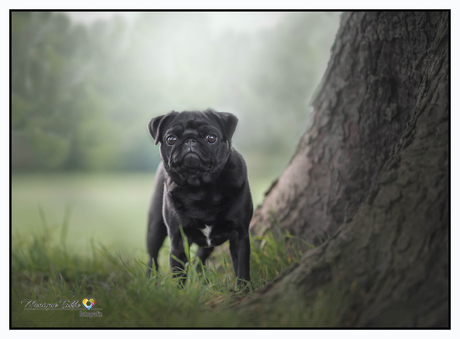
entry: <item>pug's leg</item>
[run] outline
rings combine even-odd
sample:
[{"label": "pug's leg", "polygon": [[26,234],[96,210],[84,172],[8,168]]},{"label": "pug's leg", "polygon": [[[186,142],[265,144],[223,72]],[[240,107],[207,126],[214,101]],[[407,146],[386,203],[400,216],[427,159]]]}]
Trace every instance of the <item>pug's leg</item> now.
[{"label": "pug's leg", "polygon": [[182,237],[178,231],[175,235],[171,235],[171,241],[170,254],[169,261],[171,270],[174,278],[178,278],[179,286],[181,289],[184,285],[186,280],[186,274],[184,266],[188,261],[185,252]]},{"label": "pug's leg", "polygon": [[245,287],[250,280],[250,241],[249,234],[246,234],[243,238],[238,240],[238,270],[237,277],[239,286]]},{"label": "pug's leg", "polygon": [[162,211],[164,184],[164,171],[161,165],[158,167],[154,189],[150,205],[148,217],[147,246],[150,257],[146,274],[147,278],[150,276],[153,262],[157,271],[159,268],[157,259],[159,251],[167,235],[167,229],[163,217]]},{"label": "pug's leg", "polygon": [[[197,252],[197,256],[203,265],[205,265],[206,260],[207,260],[214,249],[214,247],[210,247],[206,248],[200,247]],[[199,263],[196,265],[196,269],[198,273],[201,273],[201,266]]]},{"label": "pug's leg", "polygon": [[230,249],[238,286],[244,288],[250,280],[250,241],[248,229],[248,224],[245,228],[242,223],[235,223],[233,226],[235,231],[234,235],[230,239]]},{"label": "pug's leg", "polygon": [[230,249],[231,255],[236,277],[237,277],[237,283],[238,287],[244,288],[250,280],[250,244],[249,235],[246,231],[246,235],[240,236],[230,239]]},{"label": "pug's leg", "polygon": [[230,238],[230,251],[232,259],[233,266],[235,273],[236,276],[238,276],[238,239],[236,238]]},{"label": "pug's leg", "polygon": [[197,256],[203,264],[204,265],[206,261],[207,260],[214,249],[214,247],[208,247],[206,248],[200,247],[197,252]]},{"label": "pug's leg", "polygon": [[147,243],[148,251],[150,255],[150,259],[148,265],[146,277],[150,277],[152,264],[154,264],[157,272],[159,268],[158,261],[158,254],[161,247],[167,235],[167,229],[161,217],[161,220],[155,220],[150,223],[147,238]]}]

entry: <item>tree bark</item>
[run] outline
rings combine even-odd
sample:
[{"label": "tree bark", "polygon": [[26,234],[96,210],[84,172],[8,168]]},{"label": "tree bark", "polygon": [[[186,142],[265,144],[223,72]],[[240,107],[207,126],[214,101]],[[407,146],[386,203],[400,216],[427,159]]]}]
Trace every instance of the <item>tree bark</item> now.
[{"label": "tree bark", "polygon": [[431,57],[429,50],[434,41],[439,21],[439,12],[360,12],[343,14],[328,67],[313,103],[312,123],[299,142],[296,152],[287,168],[273,184],[261,206],[256,210],[251,226],[254,233],[260,234],[272,226],[274,220],[284,229],[317,245],[337,230],[342,223],[352,216],[375,184],[376,179],[392,148],[400,138],[413,112],[416,102],[416,96],[424,72]]},{"label": "tree bark", "polygon": [[[329,240],[304,255],[299,264],[289,269],[252,299],[242,305],[238,311],[250,325],[269,326],[259,314],[271,314],[283,320],[283,307],[299,307],[299,314],[307,315],[304,326],[415,327],[449,327],[449,252],[449,101],[450,89],[449,48],[450,12],[414,12],[346,13],[342,19],[330,64],[314,103],[315,111],[312,126],[303,137],[290,164],[268,194],[253,223],[254,230],[261,232],[269,226],[270,209],[274,210],[282,227],[309,238],[333,234]],[[315,318],[320,312],[326,312],[324,318]],[[309,322],[311,316],[318,321]]]}]

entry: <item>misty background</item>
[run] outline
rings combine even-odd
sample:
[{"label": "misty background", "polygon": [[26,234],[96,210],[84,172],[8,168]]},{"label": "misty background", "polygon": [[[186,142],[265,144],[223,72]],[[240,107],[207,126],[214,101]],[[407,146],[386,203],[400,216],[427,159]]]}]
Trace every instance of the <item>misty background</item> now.
[{"label": "misty background", "polygon": [[213,109],[235,113],[240,120],[234,139],[234,147],[245,155],[251,172],[277,176],[286,165],[307,125],[310,99],[325,69],[338,25],[338,13],[210,12],[85,13],[13,12],[12,18],[12,102],[13,170],[146,171],[154,171],[160,159],[146,128],[151,118],[174,110]]},{"label": "misty background", "polygon": [[121,243],[134,234],[136,246],[144,243],[146,211],[155,171],[160,159],[159,152],[148,132],[147,125],[151,118],[171,111],[212,109],[234,113],[240,120],[232,142],[247,162],[255,204],[260,203],[264,192],[286,166],[308,124],[311,98],[326,68],[339,22],[340,13],[300,12],[11,12],[11,93],[12,111],[11,120],[13,232],[31,229],[37,224],[62,223],[66,217],[70,220],[69,234],[82,238],[97,234],[104,234],[102,224],[119,236]]}]

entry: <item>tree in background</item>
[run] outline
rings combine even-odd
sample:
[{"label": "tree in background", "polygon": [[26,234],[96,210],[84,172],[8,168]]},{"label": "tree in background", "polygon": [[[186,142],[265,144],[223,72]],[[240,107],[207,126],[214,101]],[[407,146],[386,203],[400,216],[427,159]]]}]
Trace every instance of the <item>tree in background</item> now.
[{"label": "tree in background", "polygon": [[359,12],[344,14],[328,68],[313,104],[314,110],[312,123],[303,136],[289,165],[273,185],[251,222],[252,232],[263,233],[276,219],[282,229],[312,242],[330,237],[327,241],[304,255],[299,264],[284,273],[240,309],[250,323],[264,326],[261,313],[273,316],[282,324],[283,307],[299,307],[299,316],[306,320],[322,310],[334,310],[325,326],[430,327],[449,327],[449,87],[450,83],[449,36],[450,12]]}]

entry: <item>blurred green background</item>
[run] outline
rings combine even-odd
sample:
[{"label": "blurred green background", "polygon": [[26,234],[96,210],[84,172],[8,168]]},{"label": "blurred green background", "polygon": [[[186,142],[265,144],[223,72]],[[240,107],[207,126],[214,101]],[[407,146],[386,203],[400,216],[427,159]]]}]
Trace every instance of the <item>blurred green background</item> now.
[{"label": "blurred green background", "polygon": [[158,147],[154,145],[146,128],[152,117],[174,110],[213,109],[235,113],[240,118],[233,145],[246,158],[255,205],[261,203],[264,191],[288,163],[308,123],[310,109],[309,102],[325,70],[339,22],[339,13],[303,12],[96,12],[11,12],[12,54],[12,108],[11,125],[12,171],[12,229],[13,241],[43,227],[58,226],[67,220],[69,224],[69,241],[76,251],[88,252],[91,238],[102,242],[109,248],[145,253],[146,217],[156,167],[160,160]]}]

